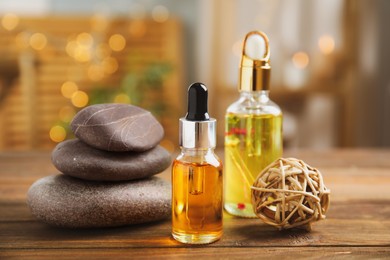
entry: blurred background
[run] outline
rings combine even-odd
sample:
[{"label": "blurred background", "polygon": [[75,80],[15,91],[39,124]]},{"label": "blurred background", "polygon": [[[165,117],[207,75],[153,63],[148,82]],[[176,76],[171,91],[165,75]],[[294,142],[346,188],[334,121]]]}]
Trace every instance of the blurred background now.
[{"label": "blurred background", "polygon": [[210,96],[210,114],[218,119],[218,135],[219,147],[223,145],[224,114],[227,107],[238,98],[237,83],[242,44],[245,34],[252,30],[263,30],[270,38],[272,75],[271,97],[284,111],[284,135],[286,148],[302,148],[325,149],[335,147],[390,147],[390,29],[390,1],[382,0],[239,0],[163,0],[82,0],[0,0],[0,150],[50,150],[59,142],[73,137],[68,125],[75,113],[87,105],[110,102],[135,104],[151,111],[165,127],[166,135],[161,144],[171,151],[177,147],[178,118],[184,115],[186,108],[186,90],[190,83],[200,81],[208,85]]}]

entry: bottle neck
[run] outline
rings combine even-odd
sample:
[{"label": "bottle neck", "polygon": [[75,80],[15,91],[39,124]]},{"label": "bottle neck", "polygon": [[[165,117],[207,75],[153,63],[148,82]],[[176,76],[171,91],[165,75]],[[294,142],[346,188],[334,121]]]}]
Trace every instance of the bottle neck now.
[{"label": "bottle neck", "polygon": [[177,160],[182,161],[189,163],[194,163],[203,164],[207,163],[215,165],[218,160],[217,157],[214,152],[214,148],[203,149],[185,148],[181,147],[181,153],[177,158]]},{"label": "bottle neck", "polygon": [[240,98],[248,99],[256,101],[260,101],[261,103],[265,103],[269,101],[269,90],[261,90],[259,91],[241,91],[240,94]]},{"label": "bottle neck", "polygon": [[202,156],[212,153],[214,153],[214,148],[187,148],[181,147],[181,152],[184,154],[191,156]]}]

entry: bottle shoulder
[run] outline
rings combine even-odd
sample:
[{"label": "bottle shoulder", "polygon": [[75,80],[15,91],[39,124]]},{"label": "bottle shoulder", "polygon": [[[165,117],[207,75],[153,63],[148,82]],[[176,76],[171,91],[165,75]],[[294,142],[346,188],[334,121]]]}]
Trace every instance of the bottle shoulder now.
[{"label": "bottle shoulder", "polygon": [[222,162],[220,158],[213,152],[201,153],[195,154],[191,153],[181,152],[176,159],[175,159],[173,163],[173,167],[178,164],[197,165],[195,166],[211,165],[217,168],[222,168]]},{"label": "bottle shoulder", "polygon": [[281,109],[276,103],[269,99],[263,100],[254,99],[248,98],[244,98],[240,97],[237,101],[233,103],[228,107],[226,112],[228,113],[237,114],[256,114],[260,115],[265,114],[263,115],[268,114],[277,116],[282,115],[282,111]]}]

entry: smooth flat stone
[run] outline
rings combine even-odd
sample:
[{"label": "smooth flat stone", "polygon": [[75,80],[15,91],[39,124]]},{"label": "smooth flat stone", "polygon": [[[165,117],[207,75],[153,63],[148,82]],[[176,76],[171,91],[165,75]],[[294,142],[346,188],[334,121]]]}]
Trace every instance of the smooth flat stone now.
[{"label": "smooth flat stone", "polygon": [[136,106],[124,104],[99,104],[86,107],[77,113],[71,123],[71,128],[74,134],[82,141],[96,148],[107,151],[145,151],[154,147],[160,142],[164,135],[164,131],[162,126],[150,112]]},{"label": "smooth flat stone", "polygon": [[143,223],[161,220],[170,216],[171,210],[171,187],[169,183],[157,177],[141,180],[118,183],[106,182],[94,182],[82,180],[63,175],[57,175],[43,178],[35,182],[30,188],[27,195],[27,202],[33,215],[40,220],[54,226],[73,228],[110,227]]},{"label": "smooth flat stone", "polygon": [[109,152],[92,148],[79,140],[75,139],[62,142],[56,146],[52,153],[52,162],[58,170],[67,175],[87,180],[104,181],[115,181],[132,180],[146,178],[161,172],[168,168],[171,162],[171,156],[163,147],[157,146],[147,151],[138,153],[134,152]]}]

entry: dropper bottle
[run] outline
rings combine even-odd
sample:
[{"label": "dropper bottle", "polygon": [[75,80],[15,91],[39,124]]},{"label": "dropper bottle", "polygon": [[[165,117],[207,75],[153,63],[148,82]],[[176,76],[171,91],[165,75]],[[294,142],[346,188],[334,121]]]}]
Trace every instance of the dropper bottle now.
[{"label": "dropper bottle", "polygon": [[271,101],[269,97],[270,73],[271,69],[270,62],[270,55],[269,42],[267,37],[263,32],[253,31],[246,35],[244,42],[241,62],[240,67],[240,76],[238,88],[240,93],[240,98],[228,107],[225,118],[225,184],[224,207],[227,212],[233,215],[243,217],[256,217],[253,210],[251,200],[251,187],[256,177],[265,167],[278,158],[282,156],[283,149],[282,138],[282,112],[278,105]]},{"label": "dropper bottle", "polygon": [[209,117],[207,106],[208,93],[206,86],[201,83],[193,83],[188,90],[188,112],[185,117],[180,119],[180,133],[179,142],[181,149],[181,153],[172,164],[172,236],[179,242],[191,244],[205,244],[213,242],[217,240],[222,236],[223,230],[222,214],[223,202],[223,178],[222,171],[223,167],[221,162],[214,152],[216,145],[216,120]]}]

